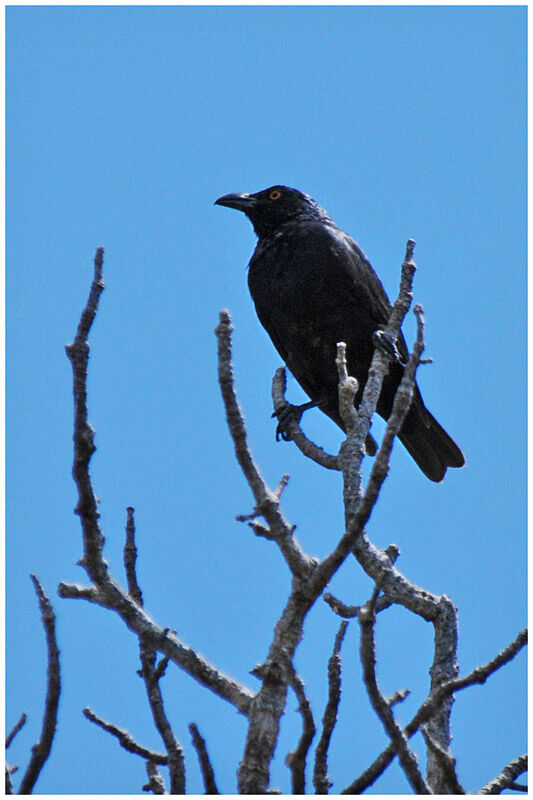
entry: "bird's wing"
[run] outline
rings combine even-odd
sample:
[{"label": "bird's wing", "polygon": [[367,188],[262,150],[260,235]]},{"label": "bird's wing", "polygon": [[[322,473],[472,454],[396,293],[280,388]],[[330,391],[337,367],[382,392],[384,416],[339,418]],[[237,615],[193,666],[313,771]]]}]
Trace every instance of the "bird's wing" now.
[{"label": "bird's wing", "polygon": [[[359,320],[358,325],[366,331],[365,336],[379,328],[385,327],[389,320],[392,307],[382,283],[365,254],[354,239],[333,224],[313,224],[308,227],[306,235],[298,256],[301,261],[312,260],[320,274],[320,280],[328,286],[334,287],[326,293],[334,296],[345,313]],[[396,341],[403,361],[408,358],[408,350],[402,333]]]}]

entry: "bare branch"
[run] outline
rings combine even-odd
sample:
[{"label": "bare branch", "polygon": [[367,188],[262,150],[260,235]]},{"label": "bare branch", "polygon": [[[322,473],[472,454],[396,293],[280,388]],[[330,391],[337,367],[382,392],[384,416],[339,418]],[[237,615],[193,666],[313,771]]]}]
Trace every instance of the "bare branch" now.
[{"label": "bare branch", "polygon": [[354,402],[358,389],[358,381],[353,377],[349,376],[347,368],[346,349],[346,342],[337,343],[336,363],[339,380],[339,408],[342,419],[347,430],[347,435],[355,435],[358,431],[358,417]]},{"label": "bare branch", "polygon": [[96,448],[94,442],[94,431],[88,421],[87,404],[87,371],[90,347],[87,339],[97,311],[100,296],[104,286],[102,275],[104,248],[98,248],[94,259],[94,276],[87,304],[82,314],[74,342],[65,348],[73,370],[74,420],[74,460],[72,474],[78,490],[78,503],[74,512],[80,516],[84,541],[84,556],[81,562],[94,582],[100,584],[108,578],[108,569],[102,553],[105,540],[99,524],[98,502],[93,489],[89,471],[90,460]]},{"label": "bare branch", "polygon": [[[97,308],[100,295],[103,289],[102,273],[103,249],[99,248],[96,253],[94,277],[88,302],[80,321],[74,343],[66,348],[73,369],[75,418],[74,423],[74,457],[73,476],[78,489],[78,504],[76,509],[82,524],[84,547],[84,554],[81,562],[97,587],[81,587],[75,584],[62,583],[59,587],[59,596],[85,599],[116,611],[128,627],[145,640],[149,640],[152,647],[159,650],[197,680],[234,705],[242,712],[247,714],[253,693],[216,669],[192,649],[188,647],[166,628],[159,627],[145,611],[111,576],[103,556],[104,539],[98,520],[97,502],[89,472],[89,463],[94,450],[94,433],[88,422],[87,407],[87,369],[89,350],[87,339]],[[132,561],[129,555],[128,567],[131,580]]]},{"label": "bare branch", "polygon": [[294,535],[294,529],[285,519],[279,506],[279,496],[267,486],[251,454],[247,441],[247,435],[241,410],[234,390],[233,368],[231,360],[231,333],[233,328],[228,310],[221,310],[220,315],[220,322],[215,331],[218,339],[219,380],[226,413],[227,422],[234,444],[237,460],[255,498],[257,511],[264,517],[293,575],[305,579],[314,567],[314,563],[303,551]]},{"label": "bare branch", "polygon": [[[341,446],[340,456],[343,466],[345,509],[347,529],[337,546],[321,563],[308,583],[327,583],[351,549],[363,568],[389,598],[420,614],[426,619],[435,619],[440,598],[420,589],[402,576],[395,568],[388,554],[375,548],[368,540],[364,533],[364,529],[379,494],[380,488],[386,476],[393,440],[399,431],[410,404],[414,383],[414,378],[423,348],[423,321],[421,307],[416,307],[418,326],[417,340],[396,394],[381,447],[376,457],[365,493],[361,498],[361,481],[360,460],[362,456],[362,438],[368,431],[368,425],[360,428],[357,436],[349,436]],[[385,357],[377,348],[363,397],[367,414],[371,406],[373,413],[386,367]],[[394,308],[408,308],[410,300],[410,288],[415,266],[407,257],[402,269],[402,289],[393,309],[390,319],[399,317]],[[394,338],[399,335],[396,329]]]},{"label": "bare branch", "polygon": [[452,795],[465,794],[465,790],[459,782],[456,771],[456,760],[451,753],[444,749],[439,742],[433,738],[427,726],[422,726],[421,730],[427,746],[439,764],[443,774],[441,780],[450,788]]},{"label": "bare branch", "polygon": [[[169,658],[162,659],[161,663],[156,668],[156,651],[148,637],[139,636],[141,672],[154,722],[166,748],[171,783],[170,788],[170,794],[185,794],[185,764],[183,750],[172,729],[164,708],[163,698],[159,683],[164,674]],[[134,511],[133,507],[127,507],[126,539],[124,550],[124,562],[127,578],[129,596],[139,605],[143,607],[143,598],[136,574],[136,564],[137,550],[135,542],[135,532]],[[159,785],[155,775],[154,780],[154,787]]]},{"label": "bare branch", "polygon": [[[295,419],[287,420],[285,427],[290,438],[300,450],[304,456],[314,461],[324,468],[340,471],[341,467],[337,456],[327,453],[324,449],[313,442],[305,435],[300,426]],[[287,405],[287,401],[285,397],[286,387],[286,371],[285,367],[281,367],[276,370],[273,378],[272,387],[272,396],[275,414],[279,412]]]},{"label": "bare branch", "polygon": [[361,628],[361,648],[360,648],[364,682],[372,705],[384,727],[390,739],[405,774],[414,791],[418,794],[427,794],[431,793],[419,769],[417,759],[407,744],[407,740],[400,726],[396,723],[391,708],[379,690],[375,673],[375,657],[374,626],[375,618],[372,608],[365,607],[359,614],[359,620]]},{"label": "bare branch", "polygon": [[85,598],[105,608],[111,608],[116,611],[128,627],[136,633],[149,639],[154,648],[165,654],[171,661],[212,691],[235,706],[240,712],[247,714],[254,695],[252,691],[216,668],[193,649],[178,639],[175,633],[158,625],[143,608],[133,601],[129,595],[111,578],[109,583],[105,588],[105,595],[88,594],[75,584],[61,583],[58,589],[59,595],[64,598]]},{"label": "bare branch", "polygon": [[[501,773],[479,790],[476,794],[499,794],[506,789],[510,788],[517,777],[527,771],[528,767],[528,755],[522,755],[512,761],[503,769]],[[522,791],[522,787],[518,790]]]},{"label": "bare branch", "polygon": [[[452,680],[431,691],[414,716],[404,729],[404,735],[408,738],[412,737],[419,729],[422,724],[428,721],[437,708],[450,696],[456,691],[466,688],[477,683],[484,683],[488,677],[513,658],[527,643],[527,629],[523,629],[512,643],[502,650],[500,654],[486,664],[475,669],[465,677]],[[395,756],[395,750],[391,743],[360,776],[341,792],[341,794],[361,794],[380,776],[392,761]]]},{"label": "bare branch", "polygon": [[142,787],[144,791],[150,791],[154,794],[168,794],[164,781],[156,765],[148,759],[146,762],[146,768],[149,779],[148,783]]},{"label": "bare branch", "polygon": [[504,665],[513,659],[518,653],[528,642],[528,629],[524,628],[517,636],[514,641],[501,651],[496,657],[486,664],[476,668],[470,673],[464,677],[456,679],[453,683],[452,692],[476,684],[482,684],[486,682],[487,678]]},{"label": "bare branch", "polygon": [[[452,758],[450,751],[452,737],[450,723],[453,696],[451,693],[439,703],[429,718],[427,724],[428,741],[433,745],[427,747],[427,781],[434,794],[442,794],[457,793],[459,784],[454,769],[450,767],[449,762],[440,755],[440,751]],[[457,609],[449,598],[443,595],[439,602],[439,612],[433,623],[435,634],[434,657],[430,672],[431,679],[430,690],[437,690],[444,684],[456,678],[458,673],[457,651],[458,637],[458,622]]]},{"label": "bare branch", "polygon": [[274,493],[278,500],[279,500],[290,479],[289,475],[285,473],[280,480],[279,484],[274,491]]},{"label": "bare branch", "polygon": [[329,695],[322,721],[323,725],[322,733],[316,748],[314,774],[314,785],[316,794],[328,794],[329,789],[332,785],[328,775],[328,768],[327,759],[330,742],[334,727],[336,723],[341,694],[341,672],[342,664],[340,653],[342,644],[348,625],[348,621],[342,621],[335,639],[333,651],[328,663],[328,673]]},{"label": "bare branch", "polygon": [[[383,334],[388,340],[395,342],[398,337],[403,320],[409,310],[412,299],[412,287],[416,266],[413,257],[415,243],[413,239],[409,239],[406,246],[406,253],[402,266],[399,293],[393,306],[389,320]],[[387,362],[388,358],[380,347],[376,347],[369,371],[361,404],[358,411],[360,419],[365,420],[360,433],[364,438],[370,427],[372,419],[379,397],[384,376],[388,368]]]},{"label": "bare branch", "polygon": [[387,700],[388,705],[392,708],[394,706],[404,701],[411,693],[409,689],[401,689],[403,690],[398,690],[393,693]]},{"label": "bare branch", "polygon": [[58,594],[61,598],[68,599],[85,599],[93,603],[101,605],[105,605],[105,598],[101,591],[97,588],[92,586],[85,586],[75,583],[61,582],[58,588]]},{"label": "bare branch", "polygon": [[32,756],[21,782],[18,794],[30,794],[50,753],[57,725],[57,714],[61,687],[59,653],[55,631],[55,616],[52,606],[39,581],[35,575],[30,575],[38,598],[42,621],[46,636],[48,656],[47,677],[47,690],[45,704],[45,709],[42,726],[40,740],[32,749]]},{"label": "bare branch", "polygon": [[83,713],[86,718],[114,736],[125,750],[132,753],[140,756],[156,764],[163,765],[167,765],[168,759],[166,755],[151,750],[137,743],[128,731],[102,719],[94,712],[89,708],[83,708]]},{"label": "bare branch", "polygon": [[287,754],[285,762],[291,771],[292,795],[305,794],[305,771],[307,755],[311,744],[316,732],[316,727],[314,721],[311,707],[308,699],[306,695],[303,681],[293,668],[289,678],[289,682],[295,693],[299,703],[298,710],[302,718],[302,733],[297,748],[293,751]]},{"label": "bare branch", "polygon": [[162,694],[159,683],[168,659],[163,659],[162,663],[156,668],[156,651],[140,637],[140,655],[142,667],[141,673],[143,678],[154,722],[167,750],[167,761],[170,777],[170,794],[185,794],[185,763],[183,750],[171,726],[165,711]]},{"label": "bare branch", "polygon": [[388,420],[383,440],[374,461],[368,484],[360,504],[357,509],[353,524],[355,530],[362,530],[367,522],[376,503],[382,485],[388,473],[390,456],[395,438],[399,433],[410,406],[415,384],[415,375],[424,347],[423,333],[424,329],[423,310],[420,305],[416,305],[414,311],[417,318],[417,336],[412,353],[410,357],[394,399],[392,411]]},{"label": "bare branch", "polygon": [[[336,614],[346,619],[354,618],[358,616],[361,606],[346,605],[341,601],[330,593],[325,593],[322,598]],[[392,605],[392,601],[388,599],[386,595],[381,595],[376,599],[375,610],[376,614],[388,608]]]},{"label": "bare branch", "polygon": [[191,734],[193,745],[197,753],[204,783],[205,790],[205,794],[210,795],[220,794],[217,787],[213,770],[207,750],[206,744],[204,739],[200,734],[196,724],[192,723],[188,725]]},{"label": "bare branch", "polygon": [[127,578],[128,592],[131,598],[140,605],[143,606],[143,600],[142,593],[137,580],[136,569],[137,550],[135,542],[135,532],[134,509],[132,506],[127,508],[126,538],[124,550],[124,564]]},{"label": "bare branch", "polygon": [[27,713],[23,712],[20,718],[6,738],[5,743],[5,749],[8,749],[16,735],[22,728],[26,722],[27,718]]}]

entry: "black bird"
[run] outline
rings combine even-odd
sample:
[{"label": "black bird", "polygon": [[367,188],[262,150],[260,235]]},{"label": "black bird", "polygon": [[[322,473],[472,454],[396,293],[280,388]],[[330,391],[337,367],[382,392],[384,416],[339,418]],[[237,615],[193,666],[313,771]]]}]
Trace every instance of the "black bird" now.
[{"label": "black bird", "polygon": [[[279,185],[256,193],[228,194],[216,199],[216,204],[243,211],[250,220],[258,237],[258,243],[249,264],[248,285],[260,320],[285,363],[312,401],[343,429],[338,406],[338,378],[335,360],[337,342],[344,341],[347,346],[348,373],[358,379],[359,387],[355,402],[359,406],[374,350],[373,334],[387,325],[392,307],[380,280],[363,252],[352,238],[337,227],[331,217],[310,196],[295,189]],[[417,385],[411,405],[402,427],[399,438],[425,475],[432,481],[441,482],[448,467],[463,467],[465,460],[461,450],[425,407]],[[391,364],[382,386],[377,411],[386,420],[390,415],[395,394],[403,374],[403,365],[397,360]],[[402,361],[407,362],[409,352],[401,332],[396,344]]]}]

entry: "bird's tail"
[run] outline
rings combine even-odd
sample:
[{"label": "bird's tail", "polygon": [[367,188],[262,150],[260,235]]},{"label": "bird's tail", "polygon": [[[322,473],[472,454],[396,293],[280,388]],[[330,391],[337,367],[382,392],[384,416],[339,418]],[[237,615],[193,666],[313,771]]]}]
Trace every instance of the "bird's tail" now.
[{"label": "bird's tail", "polygon": [[437,482],[442,481],[448,467],[458,468],[464,466],[465,458],[461,450],[445,430],[425,407],[420,393],[416,391],[412,404],[400,431],[399,438],[419,467],[430,480]]}]

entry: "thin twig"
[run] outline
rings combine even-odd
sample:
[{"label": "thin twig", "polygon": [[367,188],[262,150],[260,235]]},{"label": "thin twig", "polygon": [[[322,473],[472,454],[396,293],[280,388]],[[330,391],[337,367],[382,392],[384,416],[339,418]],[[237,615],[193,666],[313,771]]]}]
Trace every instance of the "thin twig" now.
[{"label": "thin twig", "polygon": [[135,602],[142,606],[143,602],[142,593],[137,580],[136,569],[137,550],[135,540],[135,532],[134,507],[127,507],[126,539],[124,550],[124,563],[129,594]]},{"label": "thin twig", "polygon": [[210,761],[206,745],[204,738],[200,734],[198,728],[193,722],[189,726],[189,730],[191,734],[193,745],[197,753],[203,778],[206,795],[215,795],[220,794],[217,787],[213,768]]},{"label": "thin twig", "polygon": [[291,772],[292,795],[305,794],[305,770],[308,751],[315,735],[316,728],[310,703],[305,692],[304,682],[293,668],[289,677],[289,682],[298,700],[298,710],[302,718],[302,733],[296,749],[287,754],[285,761]]},{"label": "thin twig", "polygon": [[[185,761],[182,747],[174,733],[165,711],[159,680],[163,677],[168,661],[165,657],[156,668],[156,651],[148,637],[139,636],[141,672],[154,722],[164,743],[167,754],[170,779],[170,793],[182,795],[186,792],[185,777]],[[135,542],[135,528],[134,511],[133,507],[127,507],[126,537],[124,549],[124,560],[129,594],[138,605],[143,606],[143,598],[136,574],[136,562],[137,550]]]},{"label": "thin twig", "polygon": [[104,288],[103,277],[103,248],[98,248],[94,260],[94,276],[87,304],[81,316],[74,342],[66,346],[65,350],[72,366],[73,373],[74,417],[74,460],[72,472],[78,491],[78,503],[74,512],[80,516],[84,541],[84,554],[81,564],[85,567],[95,584],[102,584],[109,576],[107,565],[103,557],[104,537],[99,524],[98,502],[93,489],[89,471],[89,463],[96,448],[94,442],[94,431],[88,421],[87,404],[87,373],[89,354],[88,336],[96,314],[100,296]]},{"label": "thin twig", "polygon": [[316,794],[328,794],[329,789],[332,785],[328,775],[328,751],[334,727],[336,723],[341,694],[341,675],[342,663],[340,655],[341,646],[349,623],[343,619],[336,635],[332,654],[328,663],[328,682],[329,688],[328,699],[322,721],[323,729],[316,750],[313,782]]},{"label": "thin twig", "polygon": [[522,755],[512,761],[502,770],[500,774],[480,789],[476,794],[499,794],[506,789],[511,787],[517,777],[527,771],[528,767],[528,755]]},{"label": "thin twig", "polygon": [[233,328],[228,310],[221,310],[220,321],[215,331],[218,341],[219,382],[226,412],[227,422],[234,445],[237,460],[255,498],[257,512],[264,516],[272,534],[282,553],[289,568],[294,576],[305,579],[314,567],[314,562],[305,554],[294,535],[294,529],[285,519],[280,509],[279,498],[267,485],[253,459],[247,440],[247,434],[242,413],[235,393],[231,352],[231,335]]},{"label": "thin twig", "polygon": [[411,693],[409,689],[401,689],[403,690],[398,690],[394,692],[391,696],[387,698],[387,702],[390,708],[404,701]]},{"label": "thin twig", "polygon": [[100,718],[97,714],[87,707],[83,709],[83,713],[86,718],[114,736],[125,750],[160,765],[167,765],[168,759],[166,755],[151,750],[137,743],[128,731]]},{"label": "thin twig", "polygon": [[[323,599],[337,615],[343,618],[348,619],[354,618],[358,616],[361,606],[347,605],[330,593],[324,593]],[[392,605],[392,601],[388,599],[386,595],[381,595],[377,598],[376,603],[375,612],[376,614],[388,608]]]},{"label": "thin twig", "polygon": [[280,480],[278,485],[274,491],[274,493],[278,500],[279,500],[290,479],[289,475],[285,473]]},{"label": "thin twig", "polygon": [[[164,672],[164,668],[156,666],[156,652],[148,641],[144,641],[140,636],[140,655],[142,667],[141,672],[144,682],[154,722],[167,750],[167,761],[170,777],[170,794],[185,795],[185,763],[183,749],[172,728],[165,711],[163,699],[159,681]],[[166,667],[166,659],[162,660]]]},{"label": "thin twig", "polygon": [[367,606],[362,608],[359,617],[361,632],[361,644],[360,648],[363,671],[363,677],[370,701],[389,737],[408,781],[417,794],[430,794],[430,791],[420,771],[416,757],[407,744],[407,739],[401,728],[395,720],[392,710],[380,691],[377,682],[375,671],[375,653],[374,630],[375,616],[372,608]]},{"label": "thin twig", "polygon": [[38,598],[42,621],[46,636],[48,657],[47,676],[47,690],[45,704],[45,709],[39,742],[32,749],[32,756],[21,782],[18,794],[31,794],[34,786],[50,753],[57,725],[57,715],[61,686],[59,652],[57,644],[55,629],[55,616],[52,606],[39,581],[35,575],[30,575]]},{"label": "thin twig", "polygon": [[20,718],[6,738],[5,743],[5,749],[8,749],[16,735],[22,728],[26,722],[27,718],[27,713],[23,712]]},{"label": "thin twig", "polygon": [[484,665],[477,667],[468,674],[462,678],[457,678],[453,683],[453,691],[459,690],[475,684],[481,684],[485,683],[488,677],[501,667],[513,659],[517,654],[528,642],[528,629],[524,628],[510,644],[505,648],[493,659]]},{"label": "thin twig", "polygon": [[424,347],[424,327],[423,310],[420,305],[416,305],[414,311],[417,318],[417,337],[410,357],[394,399],[392,411],[389,417],[381,445],[374,460],[370,477],[362,499],[353,520],[353,525],[356,530],[362,530],[366,524],[375,505],[382,485],[388,473],[390,457],[395,438],[399,433],[410,406],[415,384],[415,375]]},{"label": "thin twig", "polygon": [[111,577],[105,587],[105,593],[90,592],[84,587],[64,582],[59,585],[58,590],[59,595],[64,598],[86,599],[105,608],[110,608],[117,612],[126,625],[140,636],[148,637],[153,646],[163,653],[174,663],[220,697],[231,703],[242,713],[247,714],[254,695],[252,691],[234,679],[224,674],[193,649],[177,638],[175,633],[157,624]]}]

